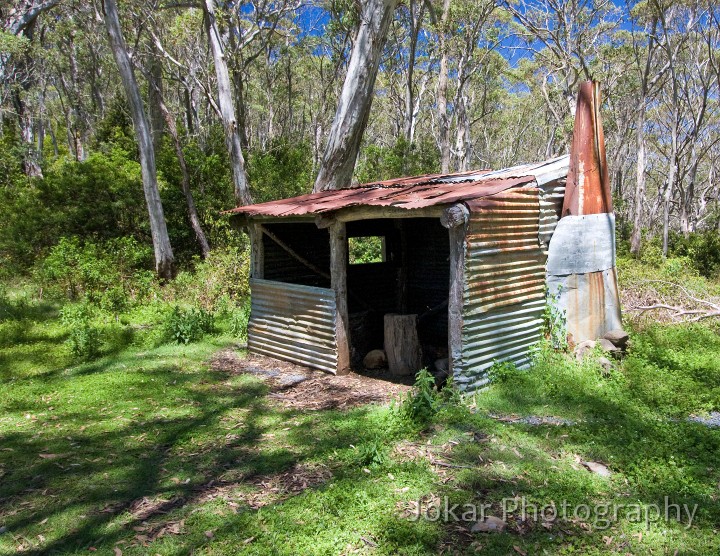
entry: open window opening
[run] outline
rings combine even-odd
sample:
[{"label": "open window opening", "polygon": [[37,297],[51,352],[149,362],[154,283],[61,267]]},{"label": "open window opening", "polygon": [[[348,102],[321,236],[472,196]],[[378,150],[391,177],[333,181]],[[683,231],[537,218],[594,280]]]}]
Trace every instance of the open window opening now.
[{"label": "open window opening", "polygon": [[370,264],[386,262],[387,255],[386,250],[386,240],[385,236],[362,236],[358,237],[348,237],[348,246],[349,264]]},{"label": "open window opening", "polygon": [[263,275],[265,279],[281,282],[326,288],[330,288],[330,250],[328,229],[320,229],[312,222],[305,223],[267,223],[262,225],[263,233]]},{"label": "open window opening", "polygon": [[417,331],[422,352],[423,366],[432,369],[436,360],[446,358],[448,354],[448,304],[450,267],[448,230],[435,218],[405,218],[401,219],[378,219],[349,222],[346,226],[348,241],[348,301],[352,365],[354,369],[364,369],[363,358],[372,350],[384,348],[384,317],[388,314],[417,315]]}]

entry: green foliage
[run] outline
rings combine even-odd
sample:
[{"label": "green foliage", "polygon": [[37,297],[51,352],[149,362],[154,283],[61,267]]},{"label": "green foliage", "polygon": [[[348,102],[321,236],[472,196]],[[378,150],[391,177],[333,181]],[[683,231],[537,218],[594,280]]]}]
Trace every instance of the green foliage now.
[{"label": "green foliage", "polygon": [[375,145],[368,145],[363,151],[356,170],[356,177],[361,183],[407,176],[439,172],[439,153],[435,145],[429,140],[408,144],[404,138],[399,138],[392,147],[386,147]]},{"label": "green foliage", "polygon": [[67,305],[61,310],[61,323],[69,330],[69,334],[66,344],[70,352],[75,358],[88,360],[96,358],[100,354],[101,341],[100,332],[98,328],[93,325],[94,312],[91,305],[87,303]]},{"label": "green foliage", "polygon": [[149,248],[128,237],[113,239],[102,242],[83,241],[76,237],[62,238],[50,251],[48,255],[38,266],[36,274],[39,281],[49,293],[67,296],[71,300],[82,297],[117,315],[133,301],[144,299],[154,285],[154,274],[146,268],[150,265],[151,255]]},{"label": "green foliage", "polygon": [[502,384],[511,383],[517,379],[521,372],[516,366],[515,364],[509,361],[495,361],[492,366],[488,369],[487,374],[489,380],[491,384]]},{"label": "green foliage", "polygon": [[235,309],[231,312],[230,327],[230,334],[242,341],[247,341],[248,325],[250,317],[250,311],[251,309],[249,300],[240,307]]},{"label": "green foliage", "polygon": [[543,313],[543,323],[545,334],[555,349],[565,350],[568,346],[566,316],[565,311],[559,307],[559,301],[561,293],[561,288],[554,293],[546,290],[546,302]]},{"label": "green foliage", "polygon": [[172,299],[201,307],[210,312],[226,312],[231,311],[234,305],[243,303],[249,295],[249,250],[247,246],[239,247],[218,248],[212,251],[205,261],[195,260],[195,266],[193,271],[182,271],[168,287],[168,295]]},{"label": "green foliage", "polygon": [[440,408],[440,398],[436,386],[435,377],[426,369],[422,369],[417,373],[414,387],[403,399],[400,404],[398,414],[401,420],[411,424],[423,426],[427,425],[437,413]]},{"label": "green foliage", "polygon": [[169,341],[173,341],[179,344],[187,344],[198,341],[206,334],[213,332],[214,326],[213,315],[201,308],[196,308],[184,309],[176,305],[172,310],[167,319],[164,326],[165,337]]},{"label": "green foliage", "polygon": [[363,466],[367,466],[371,468],[383,467],[387,465],[389,461],[387,445],[383,441],[381,438],[375,438],[362,443],[357,449],[358,452],[357,457],[358,463]]},{"label": "green foliage", "polygon": [[27,269],[35,263],[36,258],[45,255],[60,237],[76,237],[101,241],[121,237],[133,237],[139,242],[148,243],[149,231],[139,165],[126,151],[115,145],[109,145],[105,152],[95,152],[81,163],[61,158],[44,170],[46,178],[0,190],[0,210],[5,215],[0,224],[0,258],[6,259],[18,269]]},{"label": "green foliage", "polygon": [[383,238],[378,236],[364,236],[362,237],[349,237],[348,242],[349,260],[350,264],[359,264],[383,262]]},{"label": "green foliage", "polygon": [[248,179],[251,185],[251,193],[255,202],[262,202],[296,196],[311,192],[313,183],[313,170],[312,151],[309,145],[305,143],[292,143],[285,139],[277,139],[272,141],[264,151],[252,151],[248,159]]},{"label": "green foliage", "polygon": [[692,233],[686,238],[681,235],[676,236],[672,246],[674,256],[681,257],[685,257],[700,274],[707,278],[720,278],[720,234],[715,230],[709,230],[704,232]]}]

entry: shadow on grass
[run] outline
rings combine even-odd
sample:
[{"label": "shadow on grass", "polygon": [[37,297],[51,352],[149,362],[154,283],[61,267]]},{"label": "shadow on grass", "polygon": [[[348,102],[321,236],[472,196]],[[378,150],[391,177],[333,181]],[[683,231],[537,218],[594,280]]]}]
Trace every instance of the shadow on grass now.
[{"label": "shadow on grass", "polygon": [[[190,372],[176,364],[149,362],[154,368],[119,371],[131,363],[132,355],[114,361],[106,360],[81,366],[68,376],[48,373],[32,389],[38,392],[55,392],[70,385],[75,393],[89,386],[97,390],[85,405],[51,414],[40,400],[14,405],[11,410],[38,414],[26,431],[10,430],[0,437],[5,473],[0,486],[0,516],[9,531],[31,530],[46,519],[59,536],[35,551],[29,548],[25,553],[34,554],[84,550],[91,545],[109,550],[115,542],[133,537],[132,527],[166,518],[166,514],[196,507],[210,491],[226,486],[253,488],[252,479],[288,470],[297,463],[326,461],[337,449],[343,449],[369,434],[364,407],[348,413],[325,412],[309,416],[267,405],[265,384],[250,378],[233,381],[221,373]],[[269,431],[295,419],[306,420],[287,433],[288,445],[279,445],[267,436]],[[144,498],[154,500],[151,511],[133,512],[133,504]],[[165,408],[169,414],[181,412],[186,408],[188,415],[161,416]],[[135,381],[120,380],[122,373],[134,374]],[[158,400],[158,404],[148,407],[148,401]],[[52,429],[62,423],[62,432]]]}]

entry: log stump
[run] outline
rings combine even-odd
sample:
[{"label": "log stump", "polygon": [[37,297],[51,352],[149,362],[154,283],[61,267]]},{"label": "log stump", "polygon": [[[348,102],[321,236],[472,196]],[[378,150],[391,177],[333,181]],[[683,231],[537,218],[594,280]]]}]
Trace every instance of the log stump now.
[{"label": "log stump", "polygon": [[415,375],[422,367],[422,354],[417,329],[417,315],[385,314],[384,319],[384,341],[389,370],[394,376],[402,376]]}]

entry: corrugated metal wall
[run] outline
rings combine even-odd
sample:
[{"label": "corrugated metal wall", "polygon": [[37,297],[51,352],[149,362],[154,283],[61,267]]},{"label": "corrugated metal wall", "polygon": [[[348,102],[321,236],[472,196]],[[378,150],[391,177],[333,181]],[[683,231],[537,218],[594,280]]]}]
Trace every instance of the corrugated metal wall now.
[{"label": "corrugated metal wall", "polygon": [[337,356],[335,330],[336,308],[334,292],[329,289],[258,279],[250,279],[252,296],[251,313],[248,329],[248,348],[253,352],[334,373],[337,368]]},{"label": "corrugated metal wall", "polygon": [[548,246],[560,218],[566,185],[566,178],[563,178],[540,185],[540,215],[539,234],[541,245],[547,255]]},{"label": "corrugated metal wall", "polygon": [[507,191],[497,195],[468,203],[471,212],[467,231],[461,368],[454,378],[462,389],[473,390],[487,383],[487,370],[497,360],[510,361],[520,366],[526,365],[532,348],[542,336],[542,316],[545,305],[545,254],[539,240],[541,190],[537,188],[521,188]]}]

